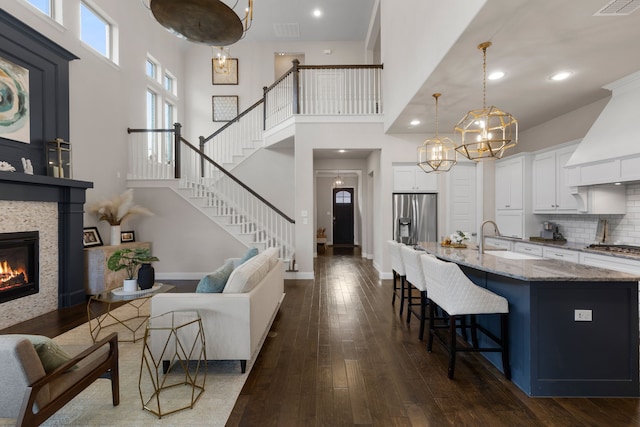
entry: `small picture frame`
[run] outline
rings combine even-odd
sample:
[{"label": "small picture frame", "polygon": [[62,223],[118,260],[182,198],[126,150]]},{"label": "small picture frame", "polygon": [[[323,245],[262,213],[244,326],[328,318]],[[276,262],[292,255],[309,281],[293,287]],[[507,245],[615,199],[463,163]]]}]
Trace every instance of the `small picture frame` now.
[{"label": "small picture frame", "polygon": [[122,243],[131,242],[135,242],[135,232],[133,231],[122,231],[121,234],[121,241]]},{"label": "small picture frame", "polygon": [[87,227],[83,229],[83,243],[84,247],[102,246],[103,244],[99,233],[97,227]]},{"label": "small picture frame", "polygon": [[212,85],[238,85],[238,58],[228,58],[224,61],[228,61],[229,63],[228,67],[221,66],[219,58],[212,58]]},{"label": "small picture frame", "polygon": [[212,98],[212,118],[214,122],[226,122],[230,121],[234,119],[238,116],[238,96],[217,96],[213,95]]}]

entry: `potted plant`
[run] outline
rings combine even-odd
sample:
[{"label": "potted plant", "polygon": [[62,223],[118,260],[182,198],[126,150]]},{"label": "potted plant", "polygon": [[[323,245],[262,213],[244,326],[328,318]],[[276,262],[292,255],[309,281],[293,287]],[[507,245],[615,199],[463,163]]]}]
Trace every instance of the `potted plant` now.
[{"label": "potted plant", "polygon": [[137,290],[137,280],[135,277],[137,271],[142,264],[149,264],[155,261],[160,261],[157,257],[151,255],[150,249],[146,248],[123,248],[115,251],[109,258],[107,262],[107,267],[112,271],[116,272],[122,270],[126,270],[126,278],[123,284],[123,288],[125,292],[133,292]]}]

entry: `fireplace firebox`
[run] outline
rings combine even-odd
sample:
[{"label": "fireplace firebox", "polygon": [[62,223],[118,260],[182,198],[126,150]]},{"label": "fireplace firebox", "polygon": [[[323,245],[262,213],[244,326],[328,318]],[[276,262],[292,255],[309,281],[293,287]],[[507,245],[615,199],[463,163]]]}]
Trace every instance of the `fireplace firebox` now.
[{"label": "fireplace firebox", "polygon": [[0,233],[0,303],[38,293],[39,289],[38,280],[38,268],[39,258],[38,247],[39,235],[38,231],[30,231],[27,232]]}]

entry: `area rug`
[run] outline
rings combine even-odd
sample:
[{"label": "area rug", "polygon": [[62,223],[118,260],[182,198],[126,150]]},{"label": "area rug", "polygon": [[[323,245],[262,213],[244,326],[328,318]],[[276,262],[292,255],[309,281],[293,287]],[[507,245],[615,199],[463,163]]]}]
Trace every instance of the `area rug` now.
[{"label": "area rug", "polygon": [[[143,410],[138,386],[143,348],[142,339],[135,343],[119,342],[120,392],[120,405],[115,407],[112,405],[110,383],[109,379],[99,379],[45,422],[43,426],[220,426],[224,426],[230,414],[251,369],[248,362],[246,373],[242,374],[238,361],[215,361],[207,363],[207,370],[205,390],[192,409],[187,409],[159,418],[150,412]],[[88,322],[55,338],[57,342],[63,345],[74,344],[91,344]],[[117,315],[125,315],[129,307],[125,306],[117,309]],[[124,337],[126,330],[118,330],[119,338]],[[6,425],[0,420],[0,425]]]}]

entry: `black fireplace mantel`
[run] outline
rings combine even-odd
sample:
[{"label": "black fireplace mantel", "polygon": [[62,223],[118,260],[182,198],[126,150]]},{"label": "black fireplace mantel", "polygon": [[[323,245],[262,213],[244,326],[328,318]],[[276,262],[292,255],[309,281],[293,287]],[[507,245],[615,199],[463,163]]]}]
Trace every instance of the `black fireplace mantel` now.
[{"label": "black fireplace mantel", "polygon": [[86,301],[84,285],[83,259],[83,214],[87,188],[93,188],[93,183],[84,181],[49,177],[40,175],[30,175],[17,172],[8,172],[0,171],[0,200],[44,202],[58,202],[58,257],[59,261],[58,284],[58,308],[73,306]]}]

